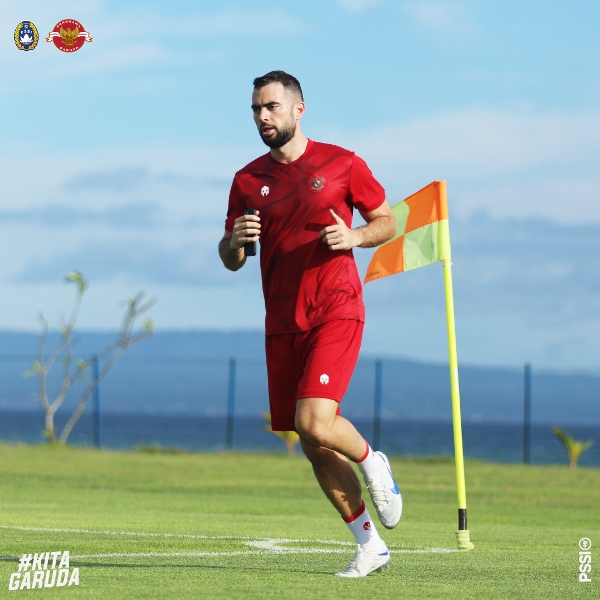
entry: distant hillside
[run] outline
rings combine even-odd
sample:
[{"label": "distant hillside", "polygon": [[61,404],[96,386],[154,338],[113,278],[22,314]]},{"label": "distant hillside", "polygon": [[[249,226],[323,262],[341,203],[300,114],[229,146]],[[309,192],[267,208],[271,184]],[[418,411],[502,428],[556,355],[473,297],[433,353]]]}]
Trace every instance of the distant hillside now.
[{"label": "distant hillside", "polygon": [[[104,410],[127,412],[158,413],[170,412],[213,415],[225,413],[227,407],[230,357],[236,358],[236,403],[239,414],[256,415],[268,409],[263,333],[259,331],[222,332],[206,330],[159,332],[129,351],[101,385],[101,399]],[[383,358],[383,414],[391,418],[450,420],[451,416],[448,365],[420,363],[408,360]],[[555,424],[600,422],[600,375],[537,372],[533,366],[533,421]],[[462,415],[465,421],[521,421],[523,417],[523,373],[519,370],[464,365],[460,369]],[[35,378],[24,378],[23,373],[30,368],[40,339],[37,334],[2,331],[0,335],[0,408],[35,410],[39,408]],[[363,356],[360,361],[342,407],[345,415],[369,418],[373,413],[375,357]],[[86,356],[98,352],[115,337],[112,333],[79,332],[76,353]],[[57,377],[52,385],[59,386]]]},{"label": "distant hillside", "polygon": [[[207,330],[200,331],[167,331],[157,332],[142,343],[128,350],[129,356],[176,357],[228,357],[232,356],[247,357],[254,357],[258,354],[264,356],[264,333],[260,331],[242,331],[230,332]],[[40,338],[39,334],[7,331],[0,331],[0,355],[15,354],[32,354],[36,352]],[[100,332],[80,331],[75,334],[77,351],[81,354],[94,354],[115,339],[116,332]],[[49,346],[58,339],[58,334],[52,333]]]}]

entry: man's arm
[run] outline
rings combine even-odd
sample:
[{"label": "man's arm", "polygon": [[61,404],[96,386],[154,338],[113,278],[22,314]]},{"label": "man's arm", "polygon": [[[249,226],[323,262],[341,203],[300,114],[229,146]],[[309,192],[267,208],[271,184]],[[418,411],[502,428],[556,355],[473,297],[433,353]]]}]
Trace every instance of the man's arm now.
[{"label": "man's arm", "polygon": [[231,247],[230,242],[232,238],[232,233],[226,230],[225,231],[224,235],[218,246],[220,258],[227,269],[232,271],[236,271],[242,267],[246,260],[245,254],[243,248],[235,249]]},{"label": "man's arm", "polygon": [[260,232],[260,220],[257,210],[257,215],[244,215],[235,220],[234,226],[232,232],[225,230],[224,235],[218,246],[220,257],[225,267],[232,271],[237,271],[245,264],[246,260],[244,249],[244,244],[248,242],[258,241]]},{"label": "man's arm", "polygon": [[328,246],[332,250],[346,250],[356,247],[368,248],[377,246],[391,239],[396,234],[396,222],[395,215],[386,199],[377,209],[367,213],[360,213],[366,224],[355,229],[348,228],[345,223],[334,211],[330,209],[331,214],[336,223],[323,229],[318,235]]}]

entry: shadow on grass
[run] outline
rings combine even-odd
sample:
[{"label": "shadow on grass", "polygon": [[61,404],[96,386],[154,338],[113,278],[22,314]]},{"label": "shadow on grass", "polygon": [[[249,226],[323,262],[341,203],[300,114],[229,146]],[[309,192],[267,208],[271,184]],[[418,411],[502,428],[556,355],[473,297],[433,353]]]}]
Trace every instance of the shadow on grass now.
[{"label": "shadow on grass", "polygon": [[[178,569],[227,570],[232,570],[252,572],[272,572],[276,571],[294,573],[302,573],[320,575],[332,575],[332,571],[317,571],[308,569],[288,568],[276,565],[266,567],[243,565],[216,565],[196,564],[174,563],[154,563],[150,564],[136,563],[116,563],[94,562],[84,562],[77,560],[70,560],[70,567],[137,569]],[[0,556],[0,561],[18,563],[20,556]]]},{"label": "shadow on grass", "polygon": [[176,569],[180,568],[185,569],[220,570],[232,570],[254,572],[272,572],[276,571],[294,573],[319,574],[332,576],[332,571],[316,571],[307,569],[291,568],[287,568],[276,565],[266,567],[242,565],[217,565],[195,564],[171,563],[136,564],[120,563],[103,563],[72,561],[69,564],[77,567],[139,569],[152,569],[156,568],[167,569]]}]

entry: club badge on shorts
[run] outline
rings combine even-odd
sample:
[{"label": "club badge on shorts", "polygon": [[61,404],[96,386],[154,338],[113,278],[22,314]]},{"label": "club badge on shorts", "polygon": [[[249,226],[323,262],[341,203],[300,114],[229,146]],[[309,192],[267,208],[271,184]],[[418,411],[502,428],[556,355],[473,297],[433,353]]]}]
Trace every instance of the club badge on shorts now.
[{"label": "club badge on shorts", "polygon": [[320,172],[316,172],[308,178],[307,183],[309,190],[316,192],[322,191],[326,187],[327,181],[326,177],[325,177],[324,173]]},{"label": "club badge on shorts", "polygon": [[48,35],[46,42],[53,42],[58,49],[64,52],[74,52],[80,49],[86,41],[92,42],[94,40],[78,21],[71,19],[65,19],[56,24],[54,28]]},{"label": "club badge on shorts", "polygon": [[37,28],[31,21],[23,21],[17,25],[14,34],[14,40],[16,45],[19,50],[29,51],[35,49],[38,43],[39,35]]}]

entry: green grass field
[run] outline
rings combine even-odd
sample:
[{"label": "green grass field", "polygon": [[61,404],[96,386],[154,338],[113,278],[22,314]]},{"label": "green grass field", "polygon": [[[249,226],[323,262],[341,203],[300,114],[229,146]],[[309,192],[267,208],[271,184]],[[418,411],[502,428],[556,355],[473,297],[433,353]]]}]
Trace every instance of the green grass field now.
[{"label": "green grass field", "polygon": [[[600,469],[513,466],[466,461],[469,524],[475,551],[455,553],[456,498],[453,462],[447,459],[425,460],[395,459],[391,462],[403,494],[405,508],[402,522],[392,532],[381,529],[393,556],[390,570],[358,580],[339,580],[330,574],[345,567],[355,552],[346,528],[317,487],[306,459],[266,454],[182,454],[96,451],[83,449],[0,445],[0,597],[133,598],[345,599],[364,598],[527,598],[562,599],[599,597],[600,569]],[[70,568],[79,567],[79,586],[10,591],[8,585],[22,554],[63,551],[71,553]],[[579,541],[584,536],[593,542],[591,583],[578,583]]]}]

